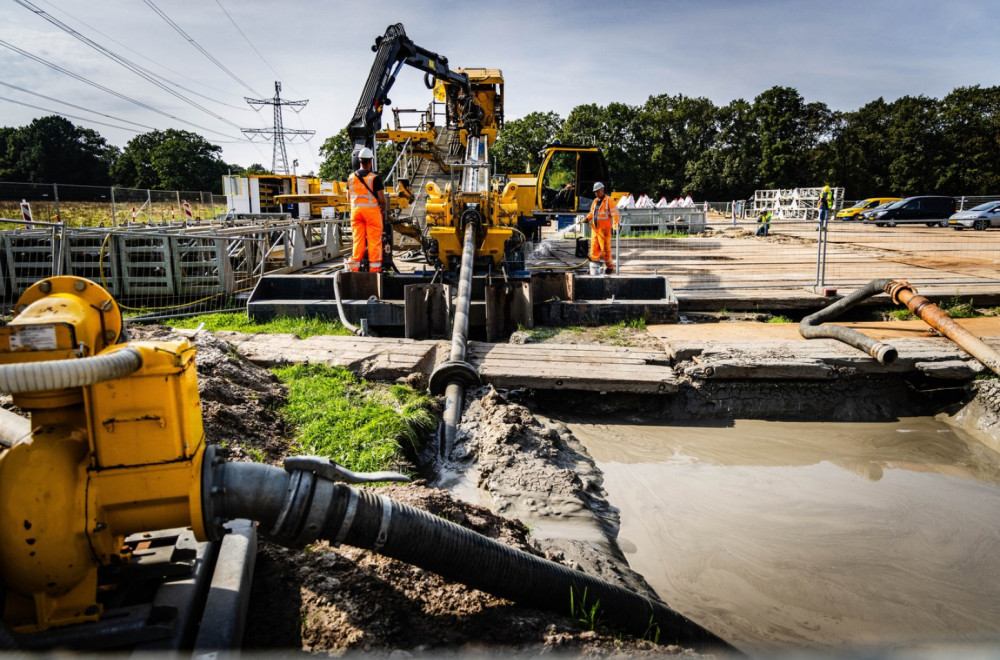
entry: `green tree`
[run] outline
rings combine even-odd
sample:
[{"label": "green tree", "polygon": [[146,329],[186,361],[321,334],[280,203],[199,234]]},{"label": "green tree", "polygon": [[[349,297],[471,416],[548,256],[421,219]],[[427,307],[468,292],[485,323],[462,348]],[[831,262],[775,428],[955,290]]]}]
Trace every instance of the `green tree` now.
[{"label": "green tree", "polygon": [[324,159],[319,168],[319,175],[321,179],[333,181],[345,181],[351,170],[351,161],[352,145],[345,128],[339,133],[326,139],[320,147],[319,154]]},{"label": "green tree", "polygon": [[866,197],[898,194],[892,187],[889,170],[890,161],[888,140],[889,126],[892,121],[891,106],[880,97],[855,111],[837,115],[830,161],[833,171],[833,178],[848,191],[849,196],[860,199]]},{"label": "green tree", "polygon": [[560,132],[562,142],[585,145],[597,145],[605,154],[614,190],[642,191],[650,190],[648,144],[636,138],[642,133],[639,127],[639,107],[620,103],[612,103],[607,106],[598,106],[594,104],[576,106],[568,116]]},{"label": "green tree", "polygon": [[171,190],[209,190],[221,193],[221,177],[231,169],[219,156],[222,148],[210,143],[197,134],[182,130],[168,129],[164,131],[156,130],[139,135],[129,141],[113,167],[112,173],[116,185],[135,188],[153,188]]},{"label": "green tree", "polygon": [[978,86],[956,88],[940,102],[940,111],[942,151],[948,155],[938,170],[938,179],[935,186],[936,190],[948,194],[995,194],[1000,188],[1000,87],[982,88]]},{"label": "green tree", "polygon": [[[335,181],[345,181],[352,171],[352,160],[353,146],[345,128],[339,133],[326,139],[320,148],[320,156],[324,158],[319,169],[319,177],[324,180]],[[384,176],[388,175],[389,169],[393,166],[397,155],[393,144],[386,142],[377,144],[376,159],[377,170]]]},{"label": "green tree", "polygon": [[17,128],[6,127],[0,130],[0,180],[13,181],[95,185],[106,185],[110,182],[109,169],[117,154],[117,149],[107,144],[106,140],[93,130],[79,127],[63,117],[53,115],[33,120],[29,125]]},{"label": "green tree", "polygon": [[665,94],[650,97],[638,112],[637,125],[641,126],[637,141],[645,145],[640,151],[649,155],[647,172],[642,176],[648,185],[648,193],[655,197],[671,195],[675,197],[682,193],[703,192],[689,183],[687,171],[689,165],[712,147],[719,131],[718,120],[718,108],[708,99]]},{"label": "green tree", "polygon": [[563,120],[556,112],[532,112],[522,118],[506,121],[490,153],[496,161],[498,173],[509,174],[527,172],[536,172],[540,164],[539,152],[556,137],[563,125]]},{"label": "green tree", "polygon": [[757,172],[758,188],[790,188],[820,184],[829,175],[819,171],[809,153],[822,141],[829,139],[831,124],[829,111],[824,104],[816,103],[807,104],[795,88],[775,86],[755,98],[753,106],[753,114],[756,124],[755,137],[759,140],[761,157]]},{"label": "green tree", "polygon": [[254,163],[244,169],[244,174],[261,175],[267,174],[271,174],[271,171],[266,168],[261,164],[257,163]]},{"label": "green tree", "polygon": [[755,135],[756,128],[752,104],[742,99],[738,99],[717,110],[717,122],[718,128],[711,146],[693,159],[688,161],[686,173],[689,188],[705,199],[731,200],[748,198],[757,186],[757,173],[759,169],[761,155],[760,144]]},{"label": "green tree", "polygon": [[901,196],[905,196],[938,192],[939,172],[944,162],[951,159],[950,155],[944,153],[940,118],[939,101],[923,96],[904,96],[890,104],[890,116],[887,128],[886,159],[888,163],[890,188]]}]

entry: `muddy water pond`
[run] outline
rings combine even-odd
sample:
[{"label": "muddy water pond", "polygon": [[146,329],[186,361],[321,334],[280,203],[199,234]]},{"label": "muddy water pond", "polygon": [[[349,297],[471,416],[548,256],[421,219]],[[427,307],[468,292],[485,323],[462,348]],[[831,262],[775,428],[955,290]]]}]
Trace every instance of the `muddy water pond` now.
[{"label": "muddy water pond", "polygon": [[935,642],[1000,641],[1000,456],[944,418],[919,417],[887,423],[812,423],[739,420],[714,426],[622,424],[566,422],[603,471],[610,502],[621,510],[619,542],[631,564],[673,608],[753,654],[804,648],[828,651],[849,646],[909,646]]}]

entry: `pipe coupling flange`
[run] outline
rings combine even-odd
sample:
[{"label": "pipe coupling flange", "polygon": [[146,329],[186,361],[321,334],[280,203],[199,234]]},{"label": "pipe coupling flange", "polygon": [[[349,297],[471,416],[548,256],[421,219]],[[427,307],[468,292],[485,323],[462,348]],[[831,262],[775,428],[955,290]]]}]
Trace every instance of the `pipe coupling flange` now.
[{"label": "pipe coupling flange", "polygon": [[226,520],[223,515],[225,488],[219,484],[223,484],[222,473],[226,462],[225,451],[214,444],[207,444],[204,453],[202,467],[202,511],[203,527],[209,541],[218,542],[226,533],[224,526]]},{"label": "pipe coupling flange", "polygon": [[478,371],[470,364],[464,361],[447,361],[437,366],[430,376],[428,390],[434,395],[443,395],[449,383],[456,382],[467,388],[480,386],[482,382]]},{"label": "pipe coupling flange", "polygon": [[285,501],[279,514],[268,534],[279,542],[289,547],[300,547],[296,545],[302,530],[313,492],[313,487],[316,480],[314,473],[306,471],[297,470],[292,472],[288,484]]},{"label": "pipe coupling flange", "polygon": [[891,298],[895,304],[902,304],[898,296],[902,290],[910,290],[914,295],[918,291],[908,282],[900,280],[893,280],[886,284],[885,291]]}]

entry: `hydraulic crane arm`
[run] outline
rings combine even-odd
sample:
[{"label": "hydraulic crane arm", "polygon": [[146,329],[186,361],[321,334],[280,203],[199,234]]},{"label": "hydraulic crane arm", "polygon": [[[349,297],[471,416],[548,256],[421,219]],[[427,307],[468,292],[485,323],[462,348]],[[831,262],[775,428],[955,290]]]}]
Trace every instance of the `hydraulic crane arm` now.
[{"label": "hydraulic crane arm", "polygon": [[352,142],[355,158],[360,149],[367,147],[375,151],[375,135],[380,125],[382,109],[391,102],[387,95],[404,63],[414,67],[448,83],[456,85],[462,90],[459,99],[462,122],[472,136],[480,132],[483,112],[474,98],[468,74],[450,71],[447,58],[420,47],[407,37],[402,24],[388,26],[384,36],[377,37],[372,49],[377,54],[354,115],[348,127],[348,135]]}]

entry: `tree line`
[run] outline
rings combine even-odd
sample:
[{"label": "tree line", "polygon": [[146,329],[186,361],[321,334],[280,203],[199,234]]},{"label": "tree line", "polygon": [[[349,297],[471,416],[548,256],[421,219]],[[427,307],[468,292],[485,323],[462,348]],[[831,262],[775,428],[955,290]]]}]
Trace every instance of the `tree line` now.
[{"label": "tree line", "polygon": [[137,135],[122,148],[111,145],[95,130],[79,127],[63,117],[54,115],[36,119],[23,127],[0,127],[0,181],[108,186],[112,185],[127,188],[222,192],[221,176],[228,173],[268,173],[262,165],[254,164],[247,168],[224,162],[219,155],[223,149],[195,133],[176,129],[157,130]]},{"label": "tree line", "polygon": [[909,95],[887,103],[882,97],[852,112],[832,111],[823,103],[808,103],[794,88],[775,86],[750,101],[739,99],[719,108],[707,98],[665,94],[650,97],[640,106],[619,103],[579,105],[564,119],[554,112],[534,112],[506,123],[492,151],[500,172],[537,171],[539,151],[555,138],[566,144],[598,145],[605,153],[615,188],[670,198],[688,194],[699,200],[747,199],[755,190],[830,185],[844,187],[850,199],[887,195],[944,194],[1000,194],[1000,87],[959,87],[942,99]]},{"label": "tree line", "polygon": [[[551,141],[600,146],[607,158],[614,188],[658,197],[688,195],[701,200],[745,199],[757,189],[806,187],[827,184],[844,187],[851,199],[885,195],[942,194],[1000,194],[1000,87],[959,87],[942,99],[907,95],[889,103],[880,98],[850,112],[832,111],[823,103],[808,103],[794,88],[774,86],[749,102],[740,98],[720,108],[707,98],[664,94],[649,97],[642,106],[621,103],[577,105],[565,119],[554,112],[539,111],[506,122],[492,151],[499,173],[537,171],[540,150]],[[95,130],[78,127],[62,117],[49,115],[22,127],[0,127],[0,180],[221,192],[222,174],[268,173],[259,163],[246,168],[221,160],[221,148],[193,132],[170,129],[139,134],[122,148],[111,145]],[[342,180],[350,169],[350,143],[343,131],[325,140],[320,152],[325,159],[319,170],[321,177]],[[380,163],[386,165],[392,158],[380,150]]]}]

